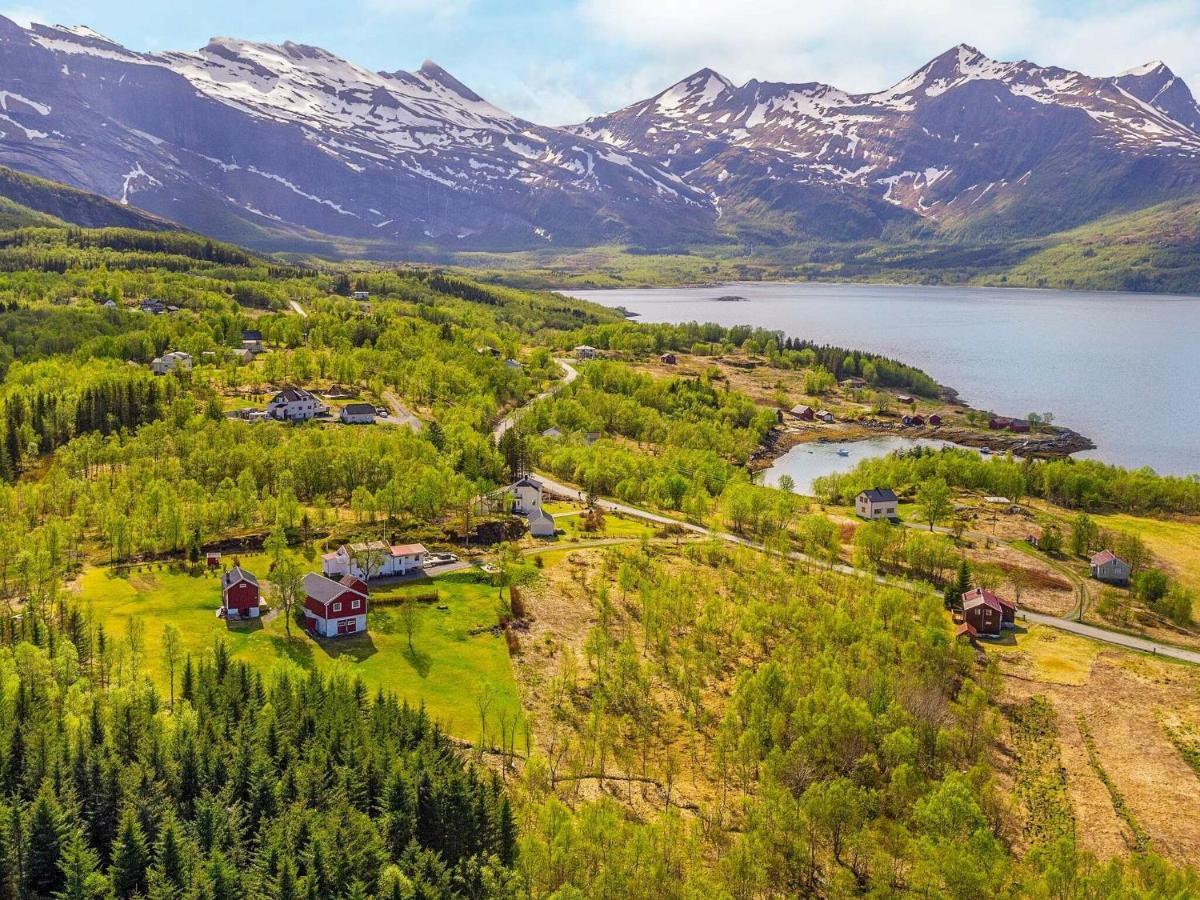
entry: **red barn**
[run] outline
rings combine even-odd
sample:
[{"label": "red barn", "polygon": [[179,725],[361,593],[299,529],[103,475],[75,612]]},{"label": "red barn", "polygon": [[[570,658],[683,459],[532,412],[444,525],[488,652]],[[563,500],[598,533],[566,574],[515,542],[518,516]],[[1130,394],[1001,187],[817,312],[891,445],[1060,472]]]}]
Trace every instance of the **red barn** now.
[{"label": "red barn", "polygon": [[362,633],[367,631],[368,587],[361,579],[348,575],[337,581],[315,573],[309,573],[304,577],[303,584],[305,595],[304,612],[306,628],[315,635],[330,637]]},{"label": "red barn", "polygon": [[219,568],[221,560],[221,553],[218,551],[208,551],[206,554],[206,562],[209,569]]},{"label": "red barn", "polygon": [[932,426],[938,426],[942,423],[942,419],[940,415],[936,414],[929,415],[928,423]]},{"label": "red barn", "polygon": [[260,613],[260,587],[255,576],[237,565],[222,575],[222,610],[226,620],[256,618]]}]

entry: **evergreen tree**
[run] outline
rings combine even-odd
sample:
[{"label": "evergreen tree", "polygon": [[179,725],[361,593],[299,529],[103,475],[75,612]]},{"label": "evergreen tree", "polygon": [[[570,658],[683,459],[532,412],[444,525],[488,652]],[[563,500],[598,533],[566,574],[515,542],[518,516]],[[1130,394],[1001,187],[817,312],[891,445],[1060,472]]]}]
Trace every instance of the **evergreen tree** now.
[{"label": "evergreen tree", "polygon": [[61,890],[65,881],[60,863],[60,858],[64,841],[64,827],[62,810],[52,792],[49,783],[45,783],[39,792],[29,815],[25,871],[26,891],[37,896],[49,896]]},{"label": "evergreen tree", "polygon": [[138,893],[144,893],[147,886],[147,871],[149,864],[149,857],[143,832],[134,808],[130,806],[122,813],[118,835],[113,847],[110,874],[113,890],[116,896],[124,900]]},{"label": "evergreen tree", "polygon": [[64,880],[63,888],[53,896],[61,900],[91,900],[105,896],[108,890],[108,880],[98,871],[98,857],[90,848],[81,831],[73,829],[63,851],[60,864]]}]

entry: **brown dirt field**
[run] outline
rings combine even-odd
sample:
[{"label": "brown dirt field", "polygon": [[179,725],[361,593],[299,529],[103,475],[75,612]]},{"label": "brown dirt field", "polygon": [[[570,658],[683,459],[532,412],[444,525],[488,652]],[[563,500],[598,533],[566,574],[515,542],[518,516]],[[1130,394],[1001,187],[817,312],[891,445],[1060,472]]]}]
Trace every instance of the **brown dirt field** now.
[{"label": "brown dirt field", "polygon": [[[1037,628],[1017,637],[1015,647],[990,648],[1005,675],[1007,700],[1017,701],[1039,694],[1048,697],[1057,715],[1059,745],[1081,843],[1103,858],[1127,853],[1133,845],[1133,833],[1114,808],[1112,796],[1091,763],[1077,722],[1082,718],[1094,738],[1097,758],[1141,829],[1149,836],[1149,848],[1179,864],[1200,865],[1200,780],[1170,740],[1163,723],[1165,717],[1190,729],[1200,728],[1200,669],[1096,645],[1089,665],[1079,645],[1092,643],[1074,637],[1068,642],[1041,640]],[[1075,677],[1058,677],[1053,662],[1070,658],[1064,664]]]},{"label": "brown dirt field", "polygon": [[1046,562],[1003,544],[995,544],[989,548],[977,546],[966,551],[969,561],[974,565],[979,563],[988,564],[999,569],[1002,574],[1002,580],[996,587],[997,591],[1010,598],[1014,593],[1011,579],[1015,573],[1026,581],[1021,591],[1020,605],[1037,612],[1061,616],[1072,610],[1076,604],[1074,587],[1068,579]]}]

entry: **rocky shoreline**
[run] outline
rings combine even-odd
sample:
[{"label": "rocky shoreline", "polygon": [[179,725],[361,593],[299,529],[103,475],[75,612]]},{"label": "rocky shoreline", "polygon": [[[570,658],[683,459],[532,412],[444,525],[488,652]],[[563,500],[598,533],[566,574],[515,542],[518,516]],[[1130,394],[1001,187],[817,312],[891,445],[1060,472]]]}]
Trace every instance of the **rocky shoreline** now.
[{"label": "rocky shoreline", "polygon": [[1023,434],[997,430],[980,430],[954,425],[926,426],[904,426],[898,422],[866,419],[829,425],[815,425],[808,423],[790,423],[777,425],[769,432],[746,464],[752,472],[765,469],[795,446],[811,442],[853,442],[879,436],[938,439],[963,447],[987,448],[999,454],[1011,453],[1020,457],[1038,459],[1064,459],[1078,452],[1095,448],[1095,444],[1087,437],[1065,427],[1051,426],[1038,434]]}]

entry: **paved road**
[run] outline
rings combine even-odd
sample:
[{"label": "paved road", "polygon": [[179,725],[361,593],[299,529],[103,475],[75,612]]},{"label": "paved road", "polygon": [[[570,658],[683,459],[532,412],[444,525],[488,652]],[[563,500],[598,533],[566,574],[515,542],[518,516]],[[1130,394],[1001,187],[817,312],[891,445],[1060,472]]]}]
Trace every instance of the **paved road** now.
[{"label": "paved road", "polygon": [[514,426],[516,419],[525,408],[534,403],[551,396],[564,386],[574,381],[578,376],[578,372],[568,361],[561,359],[554,360],[563,369],[564,376],[561,380],[556,382],[547,389],[527,401],[497,423],[493,429],[493,436],[497,441],[509,430]]},{"label": "paved road", "polygon": [[390,391],[386,391],[382,394],[384,400],[392,411],[392,415],[380,418],[379,421],[410,427],[415,432],[419,432],[423,427],[423,422],[400,401],[399,397]]},{"label": "paved road", "polygon": [[1108,630],[1078,622],[1028,611],[1023,611],[1018,615],[1023,620],[1052,627],[1085,637],[1135,650],[1180,660],[1200,665],[1200,653],[1171,645],[1158,643],[1145,639]]}]

